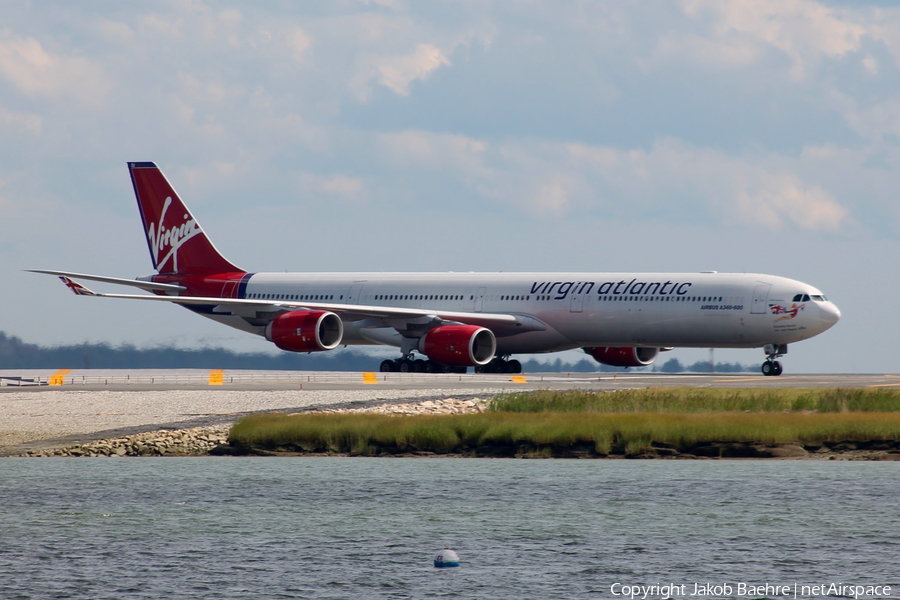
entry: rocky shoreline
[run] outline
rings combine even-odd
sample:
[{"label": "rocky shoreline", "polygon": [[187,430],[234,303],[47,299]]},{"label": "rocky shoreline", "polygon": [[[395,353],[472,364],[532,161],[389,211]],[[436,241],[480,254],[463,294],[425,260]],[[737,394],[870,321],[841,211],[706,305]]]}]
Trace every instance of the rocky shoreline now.
[{"label": "rocky shoreline", "polygon": [[374,413],[398,415],[412,415],[465,414],[484,412],[491,401],[475,397],[471,399],[461,399],[451,398],[430,400],[414,403],[384,404],[372,407],[351,409],[324,409],[307,411],[303,414]]},{"label": "rocky shoreline", "polygon": [[[217,426],[159,430],[80,444],[59,448],[28,451],[20,456],[37,457],[115,457],[138,456],[202,456],[212,454],[234,454],[228,451],[227,439],[232,423]],[[460,399],[452,398],[428,400],[416,403],[386,403],[371,407],[342,409],[320,409],[305,411],[306,414],[375,413],[401,415],[456,414],[477,413],[485,410],[489,401],[477,397],[473,399]],[[212,452],[219,447],[221,451]]]},{"label": "rocky shoreline", "polygon": [[[802,444],[798,442],[783,444],[765,444],[745,442],[706,442],[680,449],[668,444],[653,442],[647,447],[629,453],[624,449],[612,449],[609,454],[599,454],[589,447],[488,446],[474,449],[467,454],[452,454],[448,456],[531,458],[683,459],[713,459],[717,458],[847,460],[900,460],[900,441],[886,440],[852,441],[846,440],[819,444]],[[231,423],[225,425],[160,430],[85,443],[62,448],[29,451],[21,456],[38,457],[91,457],[253,455],[284,456],[312,455],[325,456],[333,453],[307,453],[289,450],[273,451],[229,445],[227,440]],[[467,414],[484,412],[490,400],[475,397],[467,399],[452,398],[428,400],[416,403],[389,403],[363,408],[309,410],[302,414],[373,413],[395,415],[416,415]],[[437,456],[432,452],[397,452],[385,447],[380,456]]]},{"label": "rocky shoreline", "polygon": [[200,427],[171,430],[160,430],[81,444],[63,448],[30,451],[22,455],[32,457],[114,457],[137,456],[207,456],[211,450],[226,443],[231,424],[212,427]]}]

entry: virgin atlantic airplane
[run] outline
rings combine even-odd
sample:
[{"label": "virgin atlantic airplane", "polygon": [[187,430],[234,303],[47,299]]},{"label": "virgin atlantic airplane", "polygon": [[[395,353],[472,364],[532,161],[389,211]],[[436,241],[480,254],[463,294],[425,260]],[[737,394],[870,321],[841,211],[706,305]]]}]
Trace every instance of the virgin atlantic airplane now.
[{"label": "virgin atlantic airplane", "polygon": [[[663,351],[679,347],[712,348],[765,348],[764,376],[781,375],[779,357],[787,353],[788,344],[808,339],[834,326],[841,313],[817,288],[795,280],[765,274],[675,273],[251,273],[238,268],[219,253],[156,165],[150,162],[128,163],[155,273],[134,280],[39,269],[34,272],[58,275],[77,295],[177,303],[207,318],[265,338],[282,350],[297,352],[329,351],[340,345],[377,344],[398,347],[400,358],[381,362],[381,371],[422,372],[463,372],[471,365],[478,372],[521,373],[520,362],[508,359],[511,354],[545,353],[581,348],[600,363],[622,367],[647,366]],[[100,294],[76,283],[75,279],[137,287],[151,294]]]}]

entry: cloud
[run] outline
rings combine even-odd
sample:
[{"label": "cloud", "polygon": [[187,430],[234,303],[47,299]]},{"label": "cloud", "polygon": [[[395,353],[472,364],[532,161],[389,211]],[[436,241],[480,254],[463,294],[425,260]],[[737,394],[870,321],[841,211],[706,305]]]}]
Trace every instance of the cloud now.
[{"label": "cloud", "polygon": [[0,76],[14,85],[21,93],[31,97],[38,96],[53,99],[73,99],[86,108],[99,108],[113,85],[101,67],[86,58],[57,55],[44,49],[40,42],[30,37],[21,37],[8,28],[0,31]]},{"label": "cloud", "polygon": [[178,72],[178,80],[184,97],[193,102],[199,102],[213,104],[217,104],[222,102],[231,97],[236,97],[240,96],[244,93],[241,87],[237,86],[232,86],[228,87],[217,81],[212,81],[202,82],[196,77],[188,73],[182,72]]},{"label": "cloud", "polygon": [[674,139],[661,140],[648,150],[565,143],[508,140],[492,145],[481,139],[409,130],[399,134],[379,134],[376,148],[381,148],[381,160],[397,168],[422,174],[425,169],[443,178],[451,177],[492,203],[529,214],[535,219],[600,212],[633,223],[652,217],[675,222],[715,223],[737,228],[758,227],[774,230],[790,228],[818,231],[838,231],[851,223],[850,210],[817,182],[811,183],[790,168],[827,169],[830,163],[821,164],[824,157],[839,161],[841,157],[828,155],[825,148],[811,149],[801,160],[764,154],[733,155],[711,148],[696,147]]},{"label": "cloud", "polygon": [[235,163],[220,161],[212,161],[208,163],[193,167],[185,166],[176,168],[171,180],[175,185],[177,190],[183,188],[187,189],[188,196],[182,195],[182,199],[190,206],[195,203],[202,203],[205,198],[196,192],[200,192],[204,195],[232,187],[236,182],[238,174],[238,167]]},{"label": "cloud", "polygon": [[739,189],[737,193],[736,204],[742,217],[776,231],[792,223],[802,229],[817,231],[837,231],[846,221],[849,211],[834,200],[830,195],[818,186],[805,186],[796,177],[785,174],[774,174],[764,173],[754,187],[761,188],[754,191]]},{"label": "cloud", "polygon": [[0,106],[0,129],[11,129],[25,131],[37,135],[42,134],[43,125],[43,121],[41,116],[37,114],[26,114],[9,111]]},{"label": "cloud", "polygon": [[[594,175],[584,169],[581,176],[598,189],[609,189],[613,198],[627,199],[633,203],[630,208],[643,212],[663,209],[669,218],[685,219],[685,213],[691,218],[705,221],[716,220],[733,227],[741,227],[751,223],[773,230],[789,227],[819,231],[837,231],[849,223],[849,210],[819,185],[807,183],[796,173],[772,166],[787,163],[786,158],[764,154],[732,155],[710,148],[698,148],[672,138],[658,141],[650,150],[621,150],[570,145],[568,149],[577,166],[592,166]],[[828,155],[823,148],[808,155],[812,161]]]},{"label": "cloud", "polygon": [[339,201],[359,205],[366,204],[366,188],[362,179],[340,175],[322,176],[302,171],[299,175],[298,189],[304,199],[323,195]]},{"label": "cloud", "polygon": [[104,18],[100,18],[95,25],[95,30],[103,37],[111,41],[128,42],[134,40],[135,36],[134,32],[128,24]]},{"label": "cloud", "polygon": [[686,44],[686,48],[693,49],[706,58],[714,58],[716,47],[722,48],[723,61],[733,60],[737,56],[745,60],[757,54],[747,43],[749,42],[778,49],[790,57],[793,63],[792,73],[801,77],[808,64],[822,57],[837,58],[860,49],[862,40],[867,33],[867,27],[847,13],[832,9],[812,0],[684,0],[683,7],[686,14],[695,17],[712,13],[714,22],[710,34],[713,39],[713,45],[695,42]]},{"label": "cloud", "polygon": [[285,42],[285,44],[291,55],[292,60],[299,64],[305,64],[306,60],[306,53],[311,45],[311,38],[301,27],[295,26],[294,27],[286,28],[281,31],[281,35]]},{"label": "cloud", "polygon": [[434,171],[450,172],[469,183],[492,177],[492,171],[485,163],[490,145],[485,141],[461,135],[446,134],[417,130],[408,130],[400,132],[377,134],[374,143],[374,150],[380,154],[382,159],[398,167]]},{"label": "cloud", "polygon": [[900,98],[892,97],[877,101],[866,106],[860,107],[860,101],[856,99],[839,92],[832,93],[831,99],[841,112],[848,126],[861,137],[872,142],[880,142],[884,140],[885,135],[900,137]]},{"label": "cloud", "polygon": [[449,61],[438,48],[430,44],[420,44],[413,53],[383,59],[378,66],[379,82],[399,95],[408,96],[411,82],[417,79],[423,80],[433,71],[444,65],[450,65]]},{"label": "cloud", "polygon": [[451,65],[449,60],[442,51],[432,44],[419,44],[413,52],[406,54],[390,56],[376,56],[368,60],[371,64],[360,72],[351,82],[351,87],[355,89],[359,100],[366,101],[370,93],[370,84],[373,80],[401,96],[409,96],[411,83],[416,80],[425,80],[432,72],[445,65]]},{"label": "cloud", "polygon": [[168,21],[156,15],[143,15],[138,18],[138,22],[141,28],[145,32],[149,32],[174,38],[178,38],[182,37],[181,29],[184,25],[184,20],[179,18],[172,21]]},{"label": "cloud", "polygon": [[564,176],[557,175],[551,176],[550,181],[539,185],[532,199],[533,206],[538,212],[559,215],[566,213],[569,207],[569,189],[571,182]]}]

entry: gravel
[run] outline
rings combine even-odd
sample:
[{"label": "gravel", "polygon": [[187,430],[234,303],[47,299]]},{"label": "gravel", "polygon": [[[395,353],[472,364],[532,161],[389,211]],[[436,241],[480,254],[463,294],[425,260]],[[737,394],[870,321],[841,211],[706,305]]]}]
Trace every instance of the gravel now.
[{"label": "gravel", "polygon": [[468,399],[499,393],[497,389],[429,389],[407,390],[384,389],[380,390],[346,390],[342,391],[320,390],[235,391],[223,390],[101,391],[7,392],[0,394],[0,447],[17,445],[25,442],[122,429],[150,430],[162,427],[190,427],[234,422],[241,414],[273,410],[296,411],[326,408],[359,408],[387,403],[397,403],[442,398]]}]

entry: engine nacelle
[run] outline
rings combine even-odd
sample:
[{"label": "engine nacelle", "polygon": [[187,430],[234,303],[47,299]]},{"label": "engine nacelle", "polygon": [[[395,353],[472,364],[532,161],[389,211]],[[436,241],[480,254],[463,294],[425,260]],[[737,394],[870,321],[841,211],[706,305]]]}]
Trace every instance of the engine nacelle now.
[{"label": "engine nacelle", "polygon": [[310,352],[330,350],[338,346],[342,340],[343,332],[343,325],[341,319],[334,313],[326,311],[294,311],[281,314],[267,325],[265,334],[267,339],[283,350],[297,352]]},{"label": "engine nacelle", "polygon": [[659,348],[653,347],[590,347],[583,350],[589,354],[599,363],[611,366],[622,367],[632,367],[645,366],[649,365],[655,361],[659,352]]},{"label": "engine nacelle", "polygon": [[496,340],[494,335],[489,329],[471,325],[445,325],[433,328],[426,335],[419,339],[418,349],[431,360],[437,363],[450,366],[478,366],[485,365],[493,359],[496,351]]}]

